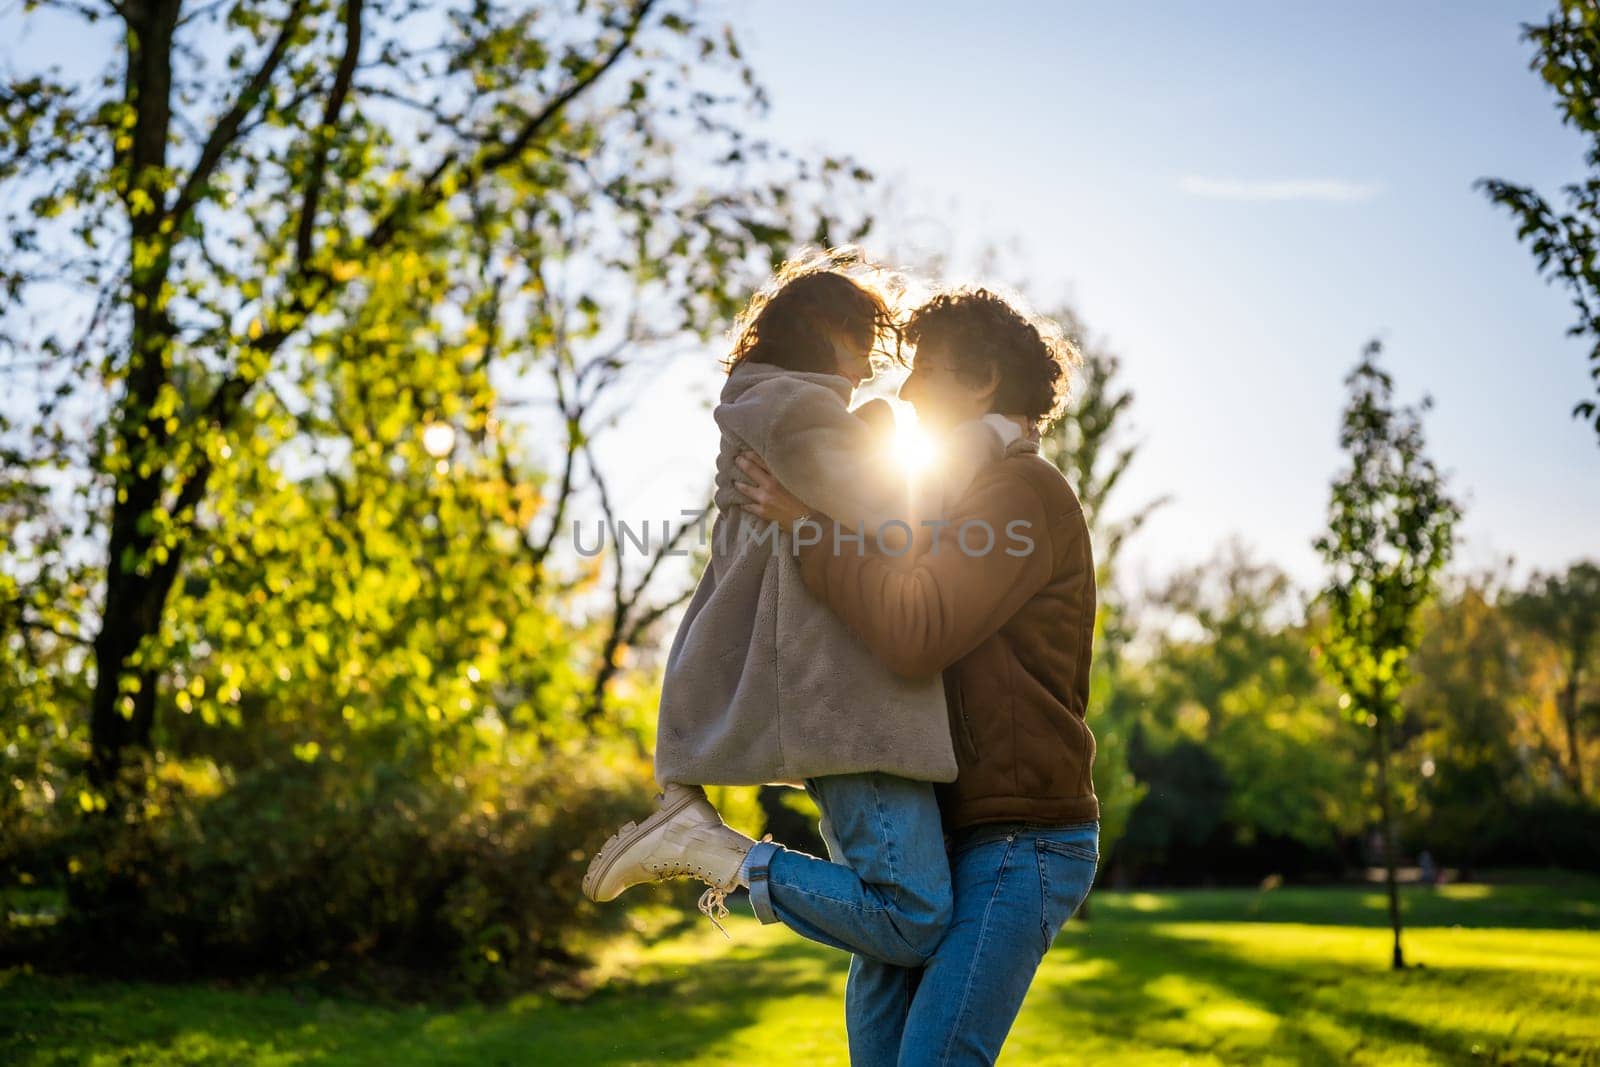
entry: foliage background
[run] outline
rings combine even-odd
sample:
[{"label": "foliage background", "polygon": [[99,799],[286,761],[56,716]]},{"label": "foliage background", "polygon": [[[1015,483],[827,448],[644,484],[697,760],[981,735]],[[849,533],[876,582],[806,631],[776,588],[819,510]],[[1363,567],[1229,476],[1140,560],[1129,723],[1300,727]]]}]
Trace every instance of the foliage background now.
[{"label": "foliage background", "polygon": [[[60,921],[41,925],[0,906],[5,954],[79,968],[166,975],[287,971],[492,994],[550,980],[581,962],[591,935],[630,921],[588,906],[574,888],[584,860],[617,822],[646,806],[659,656],[693,575],[664,544],[645,558],[583,557],[564,538],[573,521],[623,517],[603,442],[633,458],[651,445],[628,434],[673,353],[717,357],[721,331],[774,264],[800,246],[858,241],[929,277],[944,264],[895,250],[896,196],[853,159],[794,151],[760,136],[766,94],[733,33],[688,3],[514,5],[235,0],[219,4],[132,3],[78,10],[122,27],[95,81],[19,69],[0,96],[0,337],[9,393],[0,418],[0,886],[61,893]],[[1278,567],[1236,544],[1151,587],[1124,574],[1122,548],[1166,499],[1124,499],[1143,437],[1117,355],[1059,294],[1023,287],[1088,353],[1072,408],[1046,442],[1091,515],[1103,594],[1093,689],[1107,884],[1130,885],[1359,878],[1378,859],[1367,745],[1322,666],[1328,616]],[[1408,866],[1425,847],[1438,863],[1465,870],[1505,863],[1595,867],[1600,733],[1593,564],[1515,580],[1509,565],[1447,573],[1439,596],[1417,598],[1409,681],[1394,693],[1392,842]],[[741,829],[809,833],[803,798],[724,789],[716,798]]]}]

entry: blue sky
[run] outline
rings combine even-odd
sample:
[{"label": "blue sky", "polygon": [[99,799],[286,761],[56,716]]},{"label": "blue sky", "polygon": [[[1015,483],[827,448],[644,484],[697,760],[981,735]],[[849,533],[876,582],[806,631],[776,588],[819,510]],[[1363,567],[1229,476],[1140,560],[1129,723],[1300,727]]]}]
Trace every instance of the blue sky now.
[{"label": "blue sky", "polygon": [[783,142],[855,154],[941,222],[932,232],[968,255],[989,241],[1003,248],[1001,281],[1023,283],[1041,306],[1066,296],[1123,357],[1145,447],[1124,502],[1171,492],[1177,497],[1129,550],[1135,567],[1157,575],[1236,534],[1310,586],[1321,572],[1309,543],[1323,522],[1345,376],[1368,337],[1381,337],[1402,398],[1435,397],[1427,422],[1432,451],[1468,507],[1460,562],[1474,566],[1513,553],[1522,566],[1550,567],[1600,550],[1600,446],[1567,412],[1590,389],[1583,343],[1566,337],[1567,297],[1540,281],[1510,222],[1471,187],[1479,176],[1503,176],[1549,190],[1582,174],[1581,140],[1560,124],[1551,95],[1533,73],[1518,24],[1542,18],[1549,3],[1138,4],[998,3],[848,4],[721,4],[773,96],[772,133]]},{"label": "blue sky", "polygon": [[[1023,285],[1041,307],[1067,298],[1123,358],[1145,451],[1123,492],[1124,505],[1170,492],[1175,498],[1129,548],[1130,577],[1156,577],[1237,535],[1310,588],[1321,573],[1309,544],[1323,523],[1345,375],[1368,337],[1382,337],[1403,400],[1431,393],[1430,445],[1467,507],[1459,562],[1473,567],[1513,553],[1524,570],[1600,553],[1600,446],[1567,412],[1590,389],[1583,343],[1566,337],[1567,297],[1540,281],[1509,220],[1471,186],[1482,175],[1525,181],[1547,192],[1582,173],[1581,140],[1559,123],[1552,96],[1531,72],[1518,24],[1543,17],[1547,2],[1282,4],[854,3],[709,0],[703,13],[732,22],[775,105],[763,132],[792,147],[855,155],[895,190],[879,253],[907,247],[953,252],[957,278],[973,280],[981,248],[1000,248],[994,281]],[[673,362],[612,454],[634,465],[615,480],[627,517],[667,517],[698,501],[716,445],[711,419],[696,404],[716,395],[716,352]],[[61,22],[40,15],[25,24],[23,46],[80,58]],[[6,5],[0,35],[11,39],[20,16]],[[656,442],[640,463],[639,433]]]}]

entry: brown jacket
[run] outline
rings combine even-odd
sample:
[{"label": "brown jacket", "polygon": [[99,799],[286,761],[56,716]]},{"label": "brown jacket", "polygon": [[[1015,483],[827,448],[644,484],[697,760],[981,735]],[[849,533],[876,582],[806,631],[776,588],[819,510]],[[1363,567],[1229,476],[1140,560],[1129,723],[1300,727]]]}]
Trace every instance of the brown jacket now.
[{"label": "brown jacket", "polygon": [[957,781],[937,786],[946,832],[977,823],[1015,821],[1059,825],[1098,819],[1099,809],[1090,774],[1096,743],[1085,721],[1096,597],[1092,551],[1080,503],[1061,474],[1037,454],[1037,445],[1023,439],[1008,446],[1005,457],[982,470],[950,513],[935,548],[911,566],[897,566],[843,538],[835,551],[832,531],[798,552],[806,588],[829,605],[892,671],[910,678],[942,671],[958,765]]}]

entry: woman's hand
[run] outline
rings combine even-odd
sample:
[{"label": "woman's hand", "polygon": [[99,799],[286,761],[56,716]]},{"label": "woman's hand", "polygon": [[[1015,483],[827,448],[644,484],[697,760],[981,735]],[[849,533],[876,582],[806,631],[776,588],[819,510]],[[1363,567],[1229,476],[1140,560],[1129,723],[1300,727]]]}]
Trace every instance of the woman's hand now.
[{"label": "woman's hand", "polygon": [[778,523],[785,529],[792,530],[795,523],[804,518],[812,517],[806,504],[787,490],[765,466],[756,453],[746,450],[736,457],[735,463],[749,481],[735,480],[734,485],[750,501],[742,506],[748,512],[762,519]]}]

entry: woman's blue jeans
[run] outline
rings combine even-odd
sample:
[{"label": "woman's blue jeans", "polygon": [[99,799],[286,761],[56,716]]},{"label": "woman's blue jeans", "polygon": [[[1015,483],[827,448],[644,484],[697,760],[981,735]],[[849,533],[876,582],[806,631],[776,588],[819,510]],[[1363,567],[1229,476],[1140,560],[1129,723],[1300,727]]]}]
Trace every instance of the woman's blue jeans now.
[{"label": "woman's blue jeans", "polygon": [[920,966],[932,956],[950,921],[952,910],[951,878],[933,785],[878,772],[806,778],[805,787],[822,812],[821,829],[832,863],[767,841],[753,845],[748,862],[750,902],[762,923],[782,922],[809,939],[902,966]]},{"label": "woman's blue jeans", "polygon": [[833,864],[765,842],[750,859],[751,902],[762,922],[782,921],[806,937],[853,952],[846,992],[846,1021],[852,1067],[993,1064],[1046,950],[1090,890],[1098,862],[1098,822],[1044,828],[1018,822],[967,827],[945,840],[930,784],[869,773],[808,779],[805,785],[823,814],[822,829]]}]

